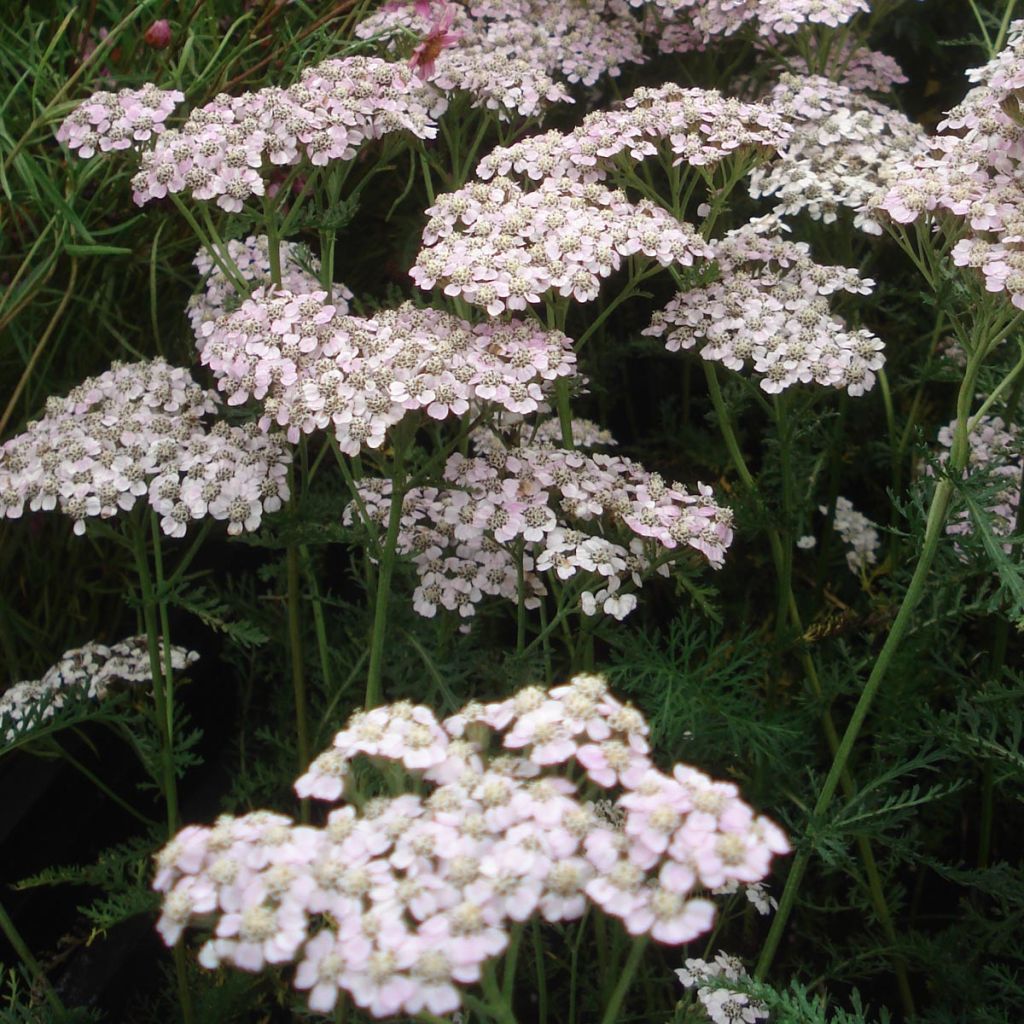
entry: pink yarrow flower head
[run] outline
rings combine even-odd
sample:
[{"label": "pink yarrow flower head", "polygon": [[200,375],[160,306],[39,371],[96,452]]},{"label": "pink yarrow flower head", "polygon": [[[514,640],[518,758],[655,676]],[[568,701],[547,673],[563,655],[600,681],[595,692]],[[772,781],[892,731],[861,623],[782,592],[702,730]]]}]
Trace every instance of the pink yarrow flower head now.
[{"label": "pink yarrow flower head", "polygon": [[[462,37],[464,33],[457,31],[450,31],[457,10],[453,4],[449,4],[431,28],[428,34],[414,50],[409,62],[416,75],[425,81],[434,74],[436,60],[444,49],[454,46]],[[424,13],[421,9],[422,1],[416,5],[416,13]],[[429,13],[429,3],[427,3],[427,13]]]},{"label": "pink yarrow flower head", "polygon": [[[716,907],[697,888],[734,881],[755,884],[768,873],[771,856],[789,850],[781,831],[742,802],[734,786],[714,782],[692,767],[677,765],[671,777],[650,769],[642,738],[649,731],[640,711],[615,699],[601,676],[582,675],[550,690],[535,685],[491,705],[472,702],[441,723],[427,707],[404,702],[356,712],[295,786],[300,794],[338,804],[349,762],[357,757],[385,768],[392,795],[330,810],[323,827],[304,826],[265,810],[184,829],[158,854],[155,887],[164,897],[158,932],[172,945],[192,923],[213,927],[198,959],[207,969],[227,964],[252,972],[274,964],[296,964],[293,983],[317,1013],[330,1012],[342,989],[374,1016],[453,1013],[461,1006],[463,987],[480,982],[484,963],[507,949],[511,928],[537,914],[550,923],[579,920],[591,902],[619,919],[630,934],[677,946],[710,930]],[[635,770],[590,771],[590,782],[608,793],[598,806],[582,801],[570,776],[585,747],[616,742]],[[402,772],[403,765],[411,792],[395,792]]]}]

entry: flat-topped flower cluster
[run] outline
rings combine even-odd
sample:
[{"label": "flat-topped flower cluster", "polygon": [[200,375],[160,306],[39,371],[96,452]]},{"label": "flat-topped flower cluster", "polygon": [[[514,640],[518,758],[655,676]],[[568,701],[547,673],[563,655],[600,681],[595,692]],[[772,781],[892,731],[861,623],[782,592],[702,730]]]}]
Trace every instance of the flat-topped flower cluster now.
[{"label": "flat-topped flower cluster", "polygon": [[882,342],[867,329],[850,330],[831,310],[829,297],[841,292],[867,295],[874,285],[852,268],[818,265],[810,257],[809,247],[778,236],[779,223],[772,216],[748,223],[715,243],[715,257],[721,274],[718,280],[676,295],[664,309],[655,313],[645,335],[664,338],[668,351],[693,348],[701,341],[700,356],[739,371],[750,365],[760,377],[760,387],[772,395],[801,382],[846,389],[850,395],[861,395],[873,386],[876,372],[884,363]]},{"label": "flat-topped flower cluster", "polygon": [[820,76],[785,73],[766,98],[778,115],[793,126],[792,136],[781,150],[781,158],[769,165],[756,167],[750,176],[750,192],[753,197],[770,196],[776,199],[775,212],[781,215],[802,213],[825,223],[833,223],[844,208],[852,212],[854,226],[876,236],[882,232],[876,207],[900,176],[900,163],[926,151],[926,138],[922,129],[898,111],[846,84],[838,84]]},{"label": "flat-topped flower cluster", "polygon": [[262,403],[261,428],[284,427],[293,442],[304,433],[331,429],[343,453],[356,456],[363,447],[380,448],[389,429],[413,412],[436,420],[462,415],[486,402],[520,415],[538,410],[548,382],[575,374],[575,358],[570,340],[562,333],[522,321],[490,322],[474,325],[449,314],[407,304],[363,318],[348,315],[321,290],[298,295],[260,287],[233,312],[202,323],[197,338],[201,361],[213,371],[219,388],[233,405],[254,398]]},{"label": "flat-topped flower cluster", "polygon": [[89,158],[98,153],[139,147],[165,131],[167,119],[184,99],[184,94],[178,90],[163,90],[147,82],[142,88],[136,90],[125,88],[115,91],[98,91],[78,106],[58,127],[56,138],[81,158]]},{"label": "flat-topped flower cluster", "polygon": [[662,146],[672,157],[672,164],[708,167],[737,154],[781,150],[787,143],[792,129],[786,119],[769,105],[727,98],[714,90],[681,87],[673,82],[654,88],[640,87],[616,108],[591,112],[573,132],[564,133],[554,130],[526,138],[510,146],[494,148],[478,165],[477,175],[482,178],[517,175],[532,180],[563,178],[584,182],[604,180],[614,169],[623,153],[635,162],[660,153]]},{"label": "flat-topped flower cluster", "polygon": [[232,426],[220,420],[210,427],[204,419],[217,409],[217,395],[196,383],[186,369],[170,366],[164,359],[129,364],[115,363],[106,373],[84,380],[64,398],[48,398],[45,415],[0,447],[0,515],[17,519],[25,512],[58,510],[73,519],[75,534],[84,534],[88,518],[108,519],[133,509],[138,501],[147,502],[161,518],[161,529],[170,536],[183,536],[189,523],[207,517],[227,522],[229,534],[257,529],[265,512],[277,511],[288,497],[287,468],[292,456],[279,435],[263,435],[254,424]]},{"label": "flat-topped flower cluster", "polygon": [[674,263],[684,267],[711,256],[711,250],[691,225],[676,219],[662,208],[646,200],[633,204],[621,190],[611,190],[595,182],[586,183],[547,177],[529,192],[510,178],[498,177],[438,197],[423,233],[423,246],[410,273],[416,284],[427,290],[439,285],[447,296],[458,296],[496,316],[506,310],[524,310],[551,290],[582,303],[597,298],[602,280],[617,270],[626,256],[642,255],[665,266]]},{"label": "flat-topped flower cluster", "polygon": [[968,73],[975,85],[960,104],[949,110],[928,142],[928,152],[898,162],[892,177],[893,185],[878,205],[897,224],[909,224],[927,215],[941,219],[955,265],[980,271],[988,292],[1006,292],[1014,305],[1024,309],[1024,191],[1021,184],[1021,165],[1024,154],[1024,118],[1021,114],[1020,92],[1024,84],[1024,20],[1012,23],[1005,48],[989,63]]},{"label": "flat-topped flower cluster", "polygon": [[[94,642],[69,650],[37,680],[29,680],[16,683],[0,694],[0,738],[9,743],[50,720],[62,709],[70,704],[88,700],[100,702],[106,699],[112,688],[121,683],[136,684],[153,682],[147,636],[133,636],[111,645]],[[172,645],[170,652],[171,667],[176,671],[182,671],[199,659],[198,653]],[[159,657],[163,664],[163,647],[159,644]]]},{"label": "flat-topped flower cluster", "polygon": [[445,100],[423,84],[404,64],[357,56],[326,61],[304,70],[298,83],[287,88],[269,87],[237,96],[222,95],[191,111],[181,129],[163,132],[152,149],[143,154],[140,170],[133,179],[134,199],[140,205],[170,194],[187,193],[195,200],[212,201],[228,212],[241,212],[245,200],[264,195],[272,170],[306,161],[315,168],[340,160],[351,160],[366,142],[400,130],[426,140],[437,134],[433,119],[445,108]]},{"label": "flat-topped flower cluster", "polygon": [[[297,794],[333,803],[347,796],[355,802],[330,811],[324,827],[297,825],[285,816],[261,811],[207,826],[187,826],[158,856],[154,887],[165,895],[158,929],[170,945],[191,925],[207,922],[214,927],[198,958],[205,967],[227,964],[255,972],[268,964],[297,963],[294,986],[308,993],[311,1010],[330,1013],[341,989],[376,1017],[400,1013],[450,1014],[461,1005],[461,987],[479,981],[487,962],[508,948],[510,926],[536,915],[551,923],[579,919],[590,904],[621,920],[629,934],[676,945],[696,938],[711,928],[716,908],[704,894],[729,882],[752,883],[766,877],[773,856],[789,851],[783,832],[741,800],[737,788],[682,764],[665,773],[655,768],[646,741],[648,726],[639,711],[614,699],[601,677],[583,675],[555,689],[527,688],[509,699],[489,704],[471,703],[441,723],[428,707],[402,702],[355,714],[296,784]],[[364,800],[356,788],[350,764],[358,757],[401,765],[418,791]],[[607,790],[614,792],[611,821],[586,800]],[[567,768],[583,773],[580,785],[569,781]]]},{"label": "flat-topped flower cluster", "polygon": [[781,36],[791,35],[808,26],[822,26],[836,28],[847,23],[858,14],[870,12],[869,0],[628,0],[633,7],[650,7],[657,10],[667,22],[669,30],[678,25],[689,30],[693,37],[692,48],[702,48],[715,37],[732,35],[750,24],[757,35],[773,43]]},{"label": "flat-topped flower cluster", "polygon": [[[554,447],[551,428],[542,440],[505,449],[500,443],[488,443],[480,456],[451,455],[444,470],[445,489],[427,485],[404,494],[398,552],[410,555],[420,577],[412,602],[419,614],[432,617],[440,606],[468,618],[486,595],[537,606],[547,590],[541,574],[551,574],[562,583],[580,575],[585,581],[578,598],[583,614],[605,613],[621,620],[635,608],[637,599],[627,586],[641,587],[645,576],[666,565],[659,561],[671,551],[695,550],[714,567],[720,567],[732,538],[732,511],[717,504],[710,487],[699,484],[696,495],[622,456],[586,453]],[[345,510],[345,522],[354,523],[362,512],[381,527],[388,522],[393,490],[389,480],[373,479],[360,483],[361,508],[353,501]]]},{"label": "flat-topped flower cluster", "polygon": [[[433,66],[426,69],[427,81],[446,92],[460,90],[468,92],[474,104],[534,117],[539,100],[572,102],[566,89],[553,78],[558,75],[570,82],[591,86],[603,75],[618,76],[626,63],[642,63],[644,59],[638,24],[623,4],[612,0],[594,0],[585,4],[567,4],[543,0],[476,0],[471,4],[432,5],[421,0],[396,0],[362,21],[354,30],[357,37],[368,39],[384,35],[392,48],[400,39],[399,32],[427,37],[434,27],[441,7],[452,13],[447,27],[459,40],[434,56]],[[489,72],[493,76],[490,84],[484,78]]]}]

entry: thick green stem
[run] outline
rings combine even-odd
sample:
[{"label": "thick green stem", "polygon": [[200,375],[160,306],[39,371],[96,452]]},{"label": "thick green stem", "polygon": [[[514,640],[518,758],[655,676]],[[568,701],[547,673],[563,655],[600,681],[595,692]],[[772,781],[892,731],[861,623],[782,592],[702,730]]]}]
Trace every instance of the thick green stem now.
[{"label": "thick green stem", "polygon": [[600,1024],[617,1024],[619,1011],[634,977],[636,970],[642,959],[647,943],[646,935],[632,939],[628,958],[620,974],[616,985],[606,1006]]},{"label": "thick green stem", "polygon": [[0,928],[8,942],[32,976],[46,1001],[60,1020],[67,1016],[67,1011],[42,968],[21,936],[2,903],[0,903]]},{"label": "thick green stem", "polygon": [[385,541],[379,553],[379,557],[369,664],[367,678],[365,705],[367,709],[379,706],[383,698],[381,678],[391,585],[398,537],[400,531],[405,482],[404,465],[398,444],[396,442],[394,473],[392,479],[392,498]]}]

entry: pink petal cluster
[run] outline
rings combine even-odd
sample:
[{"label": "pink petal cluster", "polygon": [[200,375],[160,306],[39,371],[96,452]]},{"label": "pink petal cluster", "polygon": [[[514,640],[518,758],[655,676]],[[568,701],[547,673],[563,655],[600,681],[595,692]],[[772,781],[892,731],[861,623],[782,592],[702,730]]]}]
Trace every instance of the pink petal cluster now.
[{"label": "pink petal cluster", "polygon": [[849,86],[837,84],[819,76],[798,76],[785,73],[769,95],[774,109],[794,124],[792,137],[776,163],[755,168],[750,177],[750,192],[753,197],[770,196],[776,198],[776,214],[804,213],[827,224],[835,221],[843,207],[854,213],[854,226],[870,234],[882,234],[876,206],[899,176],[899,163],[925,151],[924,131],[899,112]]},{"label": "pink petal cluster", "polygon": [[184,99],[184,94],[177,90],[163,90],[150,83],[137,90],[99,91],[80,104],[65,118],[56,131],[56,139],[82,158],[89,158],[99,152],[137,148],[165,131],[167,118]]},{"label": "pink petal cluster", "polygon": [[[682,764],[664,774],[651,765],[643,715],[612,697],[602,677],[581,676],[549,691],[534,686],[496,704],[470,704],[441,724],[427,708],[402,702],[355,715],[333,741],[331,769],[311,768],[297,789],[312,796],[324,777],[336,802],[336,781],[354,756],[401,764],[416,783],[416,791],[333,809],[322,828],[295,824],[284,816],[262,811],[182,830],[158,856],[154,888],[164,894],[158,929],[168,945],[177,942],[186,927],[208,922],[214,933],[201,949],[199,962],[209,968],[225,963],[254,972],[270,964],[297,963],[293,982],[318,1013],[331,1012],[342,989],[373,1016],[453,1013],[462,1003],[461,987],[479,982],[482,966],[507,948],[509,927],[537,915],[552,923],[580,919],[590,902],[622,921],[628,933],[675,945],[693,940],[713,926],[714,904],[702,894],[728,881],[757,882],[769,872],[772,857],[790,849],[783,833],[742,801],[736,788]],[[617,792],[611,820],[580,800],[568,774],[575,767],[595,786]],[[485,736],[499,751],[488,757]]]},{"label": "pink petal cluster", "polygon": [[[855,46],[851,40],[839,45],[834,44],[833,51],[834,55],[829,70],[836,78],[838,84],[854,92],[869,92],[890,93],[895,85],[907,83],[908,79],[899,64],[890,55],[862,46]],[[792,56],[787,59],[791,72],[805,78],[812,76],[804,57]]]},{"label": "pink petal cluster", "polygon": [[496,148],[481,161],[476,172],[483,179],[514,174],[536,181],[554,177],[586,182],[605,180],[624,153],[635,162],[665,150],[673,155],[672,164],[706,167],[738,154],[748,154],[752,149],[771,153],[786,146],[791,128],[781,114],[764,104],[739,102],[712,90],[686,89],[670,82],[657,88],[639,88],[616,109],[596,111],[586,116],[580,126],[568,133],[552,131],[524,139],[510,146]]},{"label": "pink petal cluster", "polygon": [[498,177],[488,182],[475,182],[455,192],[438,196],[423,234],[423,246],[409,275],[422,288],[442,287],[445,295],[458,296],[496,316],[506,310],[523,310],[551,290],[584,303],[597,297],[602,279],[613,273],[627,256],[640,254],[665,266],[675,263],[684,267],[709,257],[712,251],[693,228],[646,199],[633,205],[620,190],[613,191],[595,182],[584,183],[553,177],[544,179],[535,190],[527,191],[509,178]]},{"label": "pink petal cluster", "polygon": [[[200,248],[192,263],[203,278],[203,290],[190,298],[187,313],[193,332],[201,338],[203,324],[224,315],[243,301],[232,281],[217,264],[208,249]],[[259,235],[240,240],[228,240],[225,253],[219,254],[222,262],[227,263],[233,274],[250,286],[250,291],[272,286],[272,275],[267,236]],[[282,289],[294,293],[310,293],[320,288],[319,272],[320,264],[304,245],[284,241],[279,243]],[[341,314],[348,313],[348,302],[354,295],[343,285],[334,282],[332,302]]]},{"label": "pink petal cluster", "polygon": [[[495,97],[503,108],[531,117],[532,111],[514,92],[524,84],[532,82],[540,97],[556,101],[571,101],[563,87],[552,80],[557,74],[569,82],[593,85],[602,75],[617,76],[626,63],[641,63],[645,60],[637,24],[624,4],[615,0],[592,0],[585,4],[570,4],[541,0],[477,0],[470,4],[457,6],[450,28],[462,34],[456,45],[436,57],[436,72],[427,76],[432,84],[446,92],[453,89],[468,91],[473,105],[489,105]],[[367,39],[390,35],[394,46],[402,30],[424,36],[430,32],[435,14],[414,1],[389,4],[357,25],[356,36]],[[505,101],[497,97],[496,90],[484,82],[480,71],[488,66],[503,72],[514,93]],[[481,69],[471,77],[457,69]]]},{"label": "pink petal cluster", "polygon": [[110,518],[131,510],[138,501],[146,501],[161,518],[161,529],[170,536],[183,537],[189,523],[207,517],[227,522],[229,534],[258,529],[264,512],[277,511],[288,498],[287,467],[292,457],[279,435],[263,435],[252,423],[240,428],[221,421],[209,427],[203,418],[216,410],[216,395],[197,384],[186,370],[157,359],[133,364],[116,363],[104,374],[84,381],[63,398],[48,398],[45,415],[0,447],[0,515],[19,519],[27,505],[31,511],[58,509],[74,521],[74,533],[83,534],[89,517]]},{"label": "pink petal cluster", "polygon": [[197,338],[201,361],[212,370],[231,405],[255,398],[263,403],[262,427],[282,426],[294,442],[301,434],[333,428],[342,452],[355,456],[363,447],[380,448],[389,429],[408,415],[423,413],[432,421],[465,414],[472,404],[488,403],[516,414],[537,410],[549,382],[575,373],[575,354],[566,335],[517,320],[473,325],[449,314],[408,304],[364,318],[346,315],[341,304],[328,303],[322,290],[303,294],[258,289],[235,311],[202,324]]},{"label": "pink petal cluster", "polygon": [[[143,635],[131,637],[110,646],[95,641],[68,651],[38,679],[15,683],[0,694],[0,738],[7,743],[49,720],[67,704],[84,700],[103,701],[118,683],[152,683],[152,673],[147,638]],[[172,669],[182,671],[199,659],[199,654],[173,645],[170,652]]]},{"label": "pink petal cluster", "polygon": [[[563,582],[578,578],[580,609],[589,616],[601,612],[621,620],[633,610],[638,600],[631,588],[639,588],[659,557],[677,548],[697,550],[715,569],[721,566],[733,536],[731,510],[716,504],[711,488],[699,483],[696,495],[624,457],[565,450],[543,441],[506,449],[492,442],[476,457],[450,456],[443,477],[449,488],[421,487],[404,494],[398,551],[411,556],[420,578],[412,599],[416,612],[431,618],[440,607],[469,618],[486,595],[518,601],[521,569],[526,607],[535,607],[546,591],[541,574],[550,573]],[[382,529],[390,516],[392,488],[389,480],[365,480],[360,487],[363,510]],[[345,523],[356,522],[361,511],[353,501],[345,510]]]},{"label": "pink petal cluster", "polygon": [[1024,153],[1024,119],[1020,99],[1024,81],[1024,21],[1013,22],[1005,49],[987,64],[968,73],[971,81],[978,83],[959,105],[949,111],[929,142],[930,152],[897,163],[891,188],[878,205],[895,223],[910,224],[926,214],[944,218],[953,237],[962,236],[950,251],[954,264],[981,272],[987,292],[1007,294],[1014,305],[1024,309],[1024,188],[1021,184],[1022,157]]},{"label": "pink petal cluster", "polygon": [[846,389],[850,395],[862,395],[874,385],[875,373],[884,363],[882,342],[867,329],[850,330],[831,311],[829,297],[840,292],[868,294],[874,284],[852,268],[818,265],[811,260],[807,244],[787,241],[775,234],[779,223],[770,217],[744,225],[714,244],[720,277],[709,284],[676,295],[664,310],[656,312],[644,334],[664,338],[668,351],[693,348],[701,341],[700,356],[739,371],[750,365],[759,376],[762,390],[774,394],[800,382]]},{"label": "pink petal cluster", "polygon": [[237,96],[220,95],[206,105],[192,110],[181,129],[162,133],[154,148],[143,154],[139,171],[132,180],[135,201],[138,205],[173,194],[186,193],[199,201],[212,201],[228,212],[240,212],[246,199],[264,195],[273,169],[307,161],[316,168],[340,160],[351,160],[365,142],[402,130],[422,139],[433,138],[437,131],[432,118],[445,109],[445,100],[422,83],[405,64],[358,56],[325,61],[303,71],[300,81],[288,88],[269,87]]},{"label": "pink petal cluster", "polygon": [[691,27],[705,45],[712,37],[733,34],[750,24],[758,36],[770,39],[793,34],[812,24],[835,28],[845,24],[858,14],[871,11],[868,0],[628,0],[632,6],[654,8],[671,26],[676,23]]},{"label": "pink petal cluster", "polygon": [[[1011,538],[1018,528],[1024,454],[1024,434],[1016,424],[1007,424],[1000,416],[985,416],[981,418],[969,437],[970,455],[964,478],[976,474],[983,474],[994,486],[985,509],[990,518],[989,527],[997,537]],[[964,509],[946,528],[947,535],[962,536],[974,534],[974,524],[969,512]],[[956,425],[955,420],[939,431],[938,440],[943,449],[937,454],[940,465],[948,462]],[[1002,546],[1007,555],[1012,553],[1014,547],[1009,541]]]}]

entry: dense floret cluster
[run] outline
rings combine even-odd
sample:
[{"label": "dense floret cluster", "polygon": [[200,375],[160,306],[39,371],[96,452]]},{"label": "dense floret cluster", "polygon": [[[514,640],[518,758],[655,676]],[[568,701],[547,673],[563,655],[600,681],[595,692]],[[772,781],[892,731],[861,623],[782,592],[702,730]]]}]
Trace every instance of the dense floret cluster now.
[{"label": "dense floret cluster", "polygon": [[705,359],[719,362],[736,371],[752,365],[764,391],[774,394],[801,382],[846,389],[850,395],[861,395],[873,386],[876,372],[884,363],[882,342],[867,329],[851,330],[831,311],[829,297],[841,292],[866,295],[874,284],[851,268],[823,266],[812,262],[807,244],[787,241],[774,232],[778,224],[772,218],[747,224],[714,244],[720,279],[677,295],[664,310],[655,313],[644,334],[664,338],[669,351],[694,348],[701,341],[700,355]]},{"label": "dense floret cluster", "polygon": [[[450,456],[443,477],[449,488],[423,487],[404,494],[398,550],[411,556],[421,580],[413,595],[414,608],[422,615],[433,616],[440,607],[470,617],[485,596],[500,596],[535,608],[547,590],[542,575],[552,577],[559,586],[580,576],[579,608],[587,615],[602,613],[621,619],[633,610],[645,576],[665,566],[668,554],[693,549],[715,568],[720,567],[733,536],[731,511],[717,504],[710,487],[699,485],[696,495],[623,457],[564,450],[543,437],[541,442],[508,449],[492,443],[478,457]],[[346,510],[346,522],[355,522],[362,511],[376,524],[387,524],[393,498],[390,480],[366,480],[360,486],[361,508],[353,502]]]},{"label": "dense floret cluster", "polygon": [[363,447],[380,448],[389,429],[411,413],[424,413],[433,421],[460,415],[487,402],[513,413],[530,413],[540,408],[547,383],[575,373],[575,355],[565,334],[520,321],[471,324],[449,314],[408,304],[364,318],[347,315],[321,291],[299,294],[258,288],[237,310],[202,324],[197,340],[202,362],[215,373],[218,387],[233,405],[254,398],[263,404],[262,428],[284,427],[293,442],[303,434],[332,428],[341,450],[354,457]]},{"label": "dense floret cluster", "polygon": [[140,205],[171,194],[186,193],[196,200],[214,202],[228,212],[240,212],[246,200],[264,195],[273,169],[308,162],[314,169],[339,160],[351,160],[366,142],[400,130],[427,140],[437,134],[433,118],[444,110],[445,100],[426,87],[406,65],[363,56],[324,61],[303,71],[299,82],[289,88],[269,87],[235,96],[222,95],[191,112],[180,130],[163,132],[152,149],[143,154],[140,170],[133,179],[134,199]]},{"label": "dense floret cluster", "polygon": [[695,260],[710,258],[711,250],[693,228],[645,199],[634,205],[620,190],[610,190],[595,182],[586,184],[559,178],[546,178],[532,191],[526,191],[510,178],[499,177],[439,196],[427,213],[430,217],[423,234],[424,245],[410,274],[420,288],[441,287],[446,295],[460,297],[496,316],[506,310],[524,310],[551,290],[582,303],[596,299],[602,282],[630,255],[642,255],[663,265],[692,266]]},{"label": "dense floret cluster", "polygon": [[[600,676],[577,676],[566,687],[526,689],[496,704],[471,703],[441,723],[427,707],[402,702],[355,714],[296,784],[298,795],[334,802],[349,796],[354,802],[331,810],[323,828],[295,824],[288,817],[261,811],[183,830],[160,854],[154,887],[165,895],[158,928],[168,944],[176,942],[186,927],[208,921],[215,930],[200,952],[201,964],[259,970],[267,964],[298,963],[293,985],[308,993],[311,1010],[330,1013],[341,989],[376,1017],[400,1013],[451,1014],[462,1002],[461,987],[479,981],[488,961],[507,949],[510,926],[536,915],[552,923],[579,919],[591,903],[621,920],[629,933],[677,946],[710,930],[716,910],[705,894],[729,882],[754,883],[766,876],[773,856],[789,850],[784,834],[740,799],[737,789],[682,764],[665,774],[654,767],[647,747],[647,723],[635,709],[614,699]],[[350,765],[356,757],[401,765],[417,784],[416,791],[362,802]],[[565,769],[572,767],[615,797],[610,817],[581,800]]]},{"label": "dense floret cluster", "polygon": [[148,83],[138,90],[124,88],[117,91],[99,91],[77,107],[57,128],[56,138],[81,158],[89,158],[100,152],[137,148],[165,131],[167,119],[184,99],[184,94],[177,90],[163,90]]},{"label": "dense floret cluster", "polygon": [[130,364],[115,363],[107,373],[84,381],[63,398],[50,397],[43,417],[0,447],[0,514],[15,519],[25,512],[58,510],[73,520],[75,534],[83,534],[89,518],[108,519],[132,510],[138,502],[147,502],[160,517],[161,529],[170,536],[184,536],[189,523],[208,517],[227,522],[229,534],[257,529],[265,512],[277,511],[288,498],[287,469],[292,455],[279,436],[262,434],[252,423],[240,428],[221,421],[208,428],[205,418],[217,409],[216,395],[197,384],[185,370],[160,359]]},{"label": "dense floret cluster", "polygon": [[870,234],[882,234],[876,206],[900,177],[899,163],[925,151],[925,137],[920,127],[895,110],[848,85],[838,84],[821,77],[784,74],[769,96],[775,111],[794,125],[793,134],[780,159],[769,166],[755,168],[750,179],[751,196],[774,196],[778,215],[802,213],[828,224],[836,220],[843,207],[853,213],[854,226]]},{"label": "dense floret cluster", "polygon": [[[152,668],[146,635],[131,637],[109,646],[95,642],[68,651],[38,679],[15,683],[0,694],[0,738],[6,743],[10,743],[50,720],[65,707],[85,701],[103,702],[118,683],[139,684],[152,684]],[[199,659],[199,655],[178,646],[170,649],[170,666],[176,671],[182,671]],[[158,653],[162,663],[164,655],[161,647]]]}]

